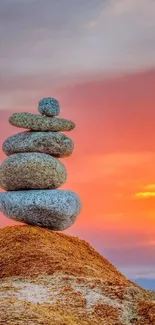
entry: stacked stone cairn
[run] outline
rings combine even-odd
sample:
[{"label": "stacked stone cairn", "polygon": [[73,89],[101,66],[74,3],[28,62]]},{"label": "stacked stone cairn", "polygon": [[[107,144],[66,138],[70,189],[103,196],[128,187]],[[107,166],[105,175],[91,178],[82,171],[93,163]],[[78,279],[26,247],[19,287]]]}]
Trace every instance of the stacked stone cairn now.
[{"label": "stacked stone cairn", "polygon": [[5,192],[0,192],[0,209],[3,214],[11,219],[32,225],[48,228],[57,231],[62,231],[73,225],[81,209],[81,201],[77,195],[72,191],[57,189],[66,182],[67,176],[67,172],[63,163],[57,159],[66,157],[72,154],[75,145],[71,139],[61,132],[69,131],[75,128],[75,124],[72,121],[61,118],[57,118],[60,112],[60,106],[56,99],[48,97],[40,100],[38,107],[39,114],[23,113],[16,113],[11,116],[9,120],[10,124],[17,127],[27,129],[27,131],[16,134],[6,139],[3,145],[3,151],[8,157],[0,167],[0,186]]}]

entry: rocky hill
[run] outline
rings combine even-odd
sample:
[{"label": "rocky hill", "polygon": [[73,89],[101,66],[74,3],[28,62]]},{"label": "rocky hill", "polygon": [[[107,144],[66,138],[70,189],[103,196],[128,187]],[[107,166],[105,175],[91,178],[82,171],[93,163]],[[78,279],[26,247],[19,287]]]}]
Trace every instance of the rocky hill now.
[{"label": "rocky hill", "polygon": [[121,325],[129,324],[140,325],[155,325],[155,294],[141,288],[127,279],[109,262],[92,248],[89,244],[82,240],[43,228],[27,226],[15,226],[0,229],[0,324],[11,325],[19,325],[23,324],[30,325]]}]

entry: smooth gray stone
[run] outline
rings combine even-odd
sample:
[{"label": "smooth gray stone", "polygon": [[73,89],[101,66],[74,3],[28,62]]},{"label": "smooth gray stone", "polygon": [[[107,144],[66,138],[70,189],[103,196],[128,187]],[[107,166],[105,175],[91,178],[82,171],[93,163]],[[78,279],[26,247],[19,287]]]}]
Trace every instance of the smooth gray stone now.
[{"label": "smooth gray stone", "polygon": [[53,132],[69,131],[75,128],[75,123],[69,120],[53,117],[42,116],[38,114],[24,113],[14,113],[9,119],[9,123],[14,126],[22,128],[29,129],[35,131],[55,131]]},{"label": "smooth gray stone", "polygon": [[38,152],[45,153],[51,155],[55,157],[65,157],[69,156],[73,152],[74,146],[74,142],[68,137],[62,133],[54,132],[35,132],[27,131],[29,132],[24,132],[16,134],[12,136],[5,140],[5,141],[2,148],[4,152],[7,156],[11,155],[15,153],[30,152]]},{"label": "smooth gray stone", "polygon": [[49,97],[45,98],[44,98],[40,100],[38,106],[38,110],[41,114],[49,116],[58,116],[60,112],[60,108],[59,103],[56,99]]},{"label": "smooth gray stone", "polygon": [[0,187],[5,190],[12,191],[10,190],[33,189],[54,189],[60,186],[65,183],[67,176],[66,168],[59,160],[49,155],[41,153],[19,153],[10,156],[4,161],[0,167]]},{"label": "smooth gray stone", "polygon": [[78,196],[73,192],[65,190],[35,190],[31,191],[17,191],[2,193],[0,193],[0,211],[6,216],[17,221],[20,221],[32,225],[40,226],[59,231],[64,230],[72,226],[81,210],[81,202]]}]

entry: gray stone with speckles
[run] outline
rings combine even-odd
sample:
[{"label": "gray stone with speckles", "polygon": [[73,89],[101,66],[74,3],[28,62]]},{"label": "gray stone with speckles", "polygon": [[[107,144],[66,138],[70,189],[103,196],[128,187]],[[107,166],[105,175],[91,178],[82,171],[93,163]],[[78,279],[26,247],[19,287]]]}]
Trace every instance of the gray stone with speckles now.
[{"label": "gray stone with speckles", "polygon": [[0,193],[0,211],[6,216],[17,221],[23,222],[32,225],[49,228],[53,230],[60,231],[64,230],[72,226],[81,210],[81,202],[78,196],[73,192],[65,190],[31,190],[29,191],[15,191],[3,193]]},{"label": "gray stone with speckles", "polygon": [[62,118],[50,117],[37,114],[25,113],[14,113],[9,119],[10,124],[17,127],[28,129],[35,131],[55,131],[53,132],[69,131],[75,128],[75,123],[69,120],[64,119]]},{"label": "gray stone with speckles", "polygon": [[55,157],[65,157],[69,156],[73,152],[74,146],[74,142],[68,137],[65,134],[56,132],[33,132],[30,131],[26,132],[22,132],[14,135],[5,140],[3,144],[3,149],[4,153],[8,156],[14,154],[14,153],[31,152],[40,152],[45,153],[51,155]]},{"label": "gray stone with speckles", "polygon": [[64,184],[67,178],[67,172],[65,166],[57,159],[47,154],[41,153],[19,153],[10,156],[4,161],[0,167],[0,187],[5,190],[9,191],[13,190],[30,189],[53,189],[57,188],[63,184]]},{"label": "gray stone with speckles", "polygon": [[56,99],[49,97],[45,98],[44,98],[40,100],[38,106],[38,110],[41,114],[49,116],[58,116],[60,112],[60,108],[59,103]]}]

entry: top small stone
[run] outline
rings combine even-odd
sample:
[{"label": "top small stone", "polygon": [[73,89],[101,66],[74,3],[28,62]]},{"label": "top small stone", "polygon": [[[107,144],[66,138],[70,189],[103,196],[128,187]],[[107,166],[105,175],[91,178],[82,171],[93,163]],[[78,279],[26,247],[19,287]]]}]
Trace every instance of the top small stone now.
[{"label": "top small stone", "polygon": [[60,108],[59,103],[56,99],[49,97],[45,98],[44,98],[40,100],[38,106],[38,110],[42,115],[51,116],[51,117],[54,116],[58,116],[60,112]]}]

